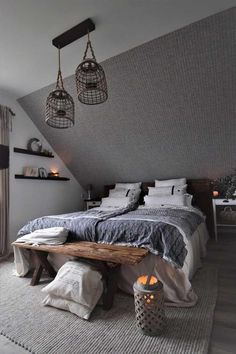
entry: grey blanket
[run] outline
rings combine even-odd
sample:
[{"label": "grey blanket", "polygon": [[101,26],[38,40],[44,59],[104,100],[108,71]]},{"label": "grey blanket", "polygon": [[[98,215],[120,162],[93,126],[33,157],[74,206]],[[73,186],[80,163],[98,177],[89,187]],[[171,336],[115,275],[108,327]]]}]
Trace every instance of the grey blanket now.
[{"label": "grey blanket", "polygon": [[144,247],[154,254],[159,255],[176,266],[182,268],[187,253],[186,246],[183,237],[183,233],[189,240],[196,229],[198,225],[204,221],[204,217],[201,213],[197,213],[194,209],[176,207],[164,207],[157,209],[149,209],[139,208],[135,211],[133,207],[109,211],[105,211],[98,209],[92,209],[85,212],[81,212],[52,216],[47,216],[33,220],[27,224],[18,232],[18,238],[37,229],[60,226],[69,229],[72,240],[81,240],[111,244],[119,244],[140,247]]}]

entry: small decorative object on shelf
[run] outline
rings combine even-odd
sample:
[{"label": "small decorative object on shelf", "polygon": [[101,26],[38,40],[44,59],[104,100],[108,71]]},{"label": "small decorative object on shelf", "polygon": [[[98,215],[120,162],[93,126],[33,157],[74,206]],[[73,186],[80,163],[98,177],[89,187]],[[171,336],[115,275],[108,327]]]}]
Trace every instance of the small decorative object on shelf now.
[{"label": "small decorative object on shelf", "polygon": [[39,177],[39,169],[37,167],[25,166],[23,169],[23,175],[26,177]]},{"label": "small decorative object on shelf", "polygon": [[39,171],[39,176],[40,178],[44,178],[48,177],[48,174],[45,168],[41,167],[37,170]]},{"label": "small decorative object on shelf", "polygon": [[163,329],[166,323],[166,320],[164,306],[164,302],[163,285],[155,276],[151,275],[143,275],[138,278],[133,287],[134,291],[135,308],[137,325],[138,329],[145,335],[154,336],[159,335]]},{"label": "small decorative object on shelf", "polygon": [[48,174],[49,177],[56,177],[54,178],[59,177],[59,172],[54,171],[50,171]]},{"label": "small decorative object on shelf", "polygon": [[47,156],[53,156],[53,154],[50,150],[44,149],[41,151]]},{"label": "small decorative object on shelf", "polygon": [[29,140],[27,144],[27,149],[34,152],[41,152],[42,148],[42,145],[39,139],[35,138],[33,138]]}]

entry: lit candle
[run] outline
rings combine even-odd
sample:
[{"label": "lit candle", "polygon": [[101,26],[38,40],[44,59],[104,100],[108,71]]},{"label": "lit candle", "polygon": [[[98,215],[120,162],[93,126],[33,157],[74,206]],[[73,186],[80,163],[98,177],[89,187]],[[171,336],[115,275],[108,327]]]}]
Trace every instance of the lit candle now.
[{"label": "lit candle", "polygon": [[148,275],[144,275],[140,276],[137,280],[138,283],[144,285],[152,285],[157,283],[158,281],[158,279],[154,276],[149,277]]},{"label": "lit candle", "polygon": [[54,170],[51,170],[50,174],[48,174],[52,177],[59,177],[59,172]]},{"label": "lit candle", "polygon": [[218,197],[219,196],[219,192],[217,191],[213,191],[213,197]]}]

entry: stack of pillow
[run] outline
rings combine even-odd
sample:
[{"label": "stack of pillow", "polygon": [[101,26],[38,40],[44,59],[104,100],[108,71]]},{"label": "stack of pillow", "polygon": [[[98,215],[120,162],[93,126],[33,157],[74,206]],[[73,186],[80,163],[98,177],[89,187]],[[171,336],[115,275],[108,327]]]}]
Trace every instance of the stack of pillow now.
[{"label": "stack of pillow", "polygon": [[102,274],[99,272],[90,265],[82,262],[74,261],[68,261],[60,268],[54,280],[41,290],[47,294],[47,295],[42,304],[69,311],[85,319],[89,319],[90,315],[100,298],[103,292]]},{"label": "stack of pillow", "polygon": [[131,204],[135,204],[138,203],[141,191],[141,182],[137,182],[139,183],[117,183],[114,189],[109,190],[109,196],[106,198],[102,198],[102,202],[100,207],[107,208],[119,208],[126,207]]},{"label": "stack of pillow", "polygon": [[150,207],[156,207],[164,205],[191,206],[192,202],[192,195],[187,193],[187,187],[186,178],[178,178],[180,179],[159,180],[155,180],[155,187],[148,187],[148,195],[144,197],[145,206]]}]

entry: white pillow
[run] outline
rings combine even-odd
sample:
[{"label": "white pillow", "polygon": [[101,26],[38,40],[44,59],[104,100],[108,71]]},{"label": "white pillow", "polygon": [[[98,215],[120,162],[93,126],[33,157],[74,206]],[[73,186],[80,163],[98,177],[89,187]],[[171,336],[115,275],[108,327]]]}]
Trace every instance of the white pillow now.
[{"label": "white pillow", "polygon": [[130,197],[132,198],[134,202],[138,202],[141,191],[141,189],[128,189],[120,188],[118,189],[111,189],[109,192],[109,197],[117,198],[118,197]]},{"label": "white pillow", "polygon": [[180,186],[174,186],[158,187],[148,187],[148,195],[152,196],[157,195],[167,195],[186,194],[187,190],[187,184]]},{"label": "white pillow", "polygon": [[108,197],[106,198],[102,198],[102,202],[100,206],[101,208],[103,207],[107,208],[111,207],[116,208],[126,207],[133,202],[133,198],[131,197]]},{"label": "white pillow", "polygon": [[79,304],[71,300],[64,299],[53,295],[48,294],[45,299],[41,302],[45,305],[51,306],[57,308],[68,311],[75,314],[80,317],[87,320],[90,316],[92,311],[92,309],[88,307],[81,304]]},{"label": "white pillow", "polygon": [[150,207],[158,207],[164,205],[171,205],[186,206],[186,199],[185,195],[171,195],[169,196],[145,196],[144,198],[145,206]]},{"label": "white pillow", "polygon": [[116,183],[115,185],[115,189],[121,188],[128,189],[139,189],[141,186],[142,182],[138,182],[136,183]]},{"label": "white pillow", "polygon": [[113,189],[109,190],[109,197],[117,198],[118,196],[118,198],[121,197],[127,197],[129,192],[129,189],[121,188],[117,189]]},{"label": "white pillow", "polygon": [[95,306],[102,294],[103,290],[102,276],[101,273],[94,269],[91,265],[76,261],[68,261],[60,268],[54,280],[41,290],[44,292],[64,299],[73,301],[84,306],[86,306],[92,310]]},{"label": "white pillow", "polygon": [[178,186],[187,184],[186,183],[186,178],[180,178],[178,179],[161,180],[155,180],[155,187],[174,186]]}]

